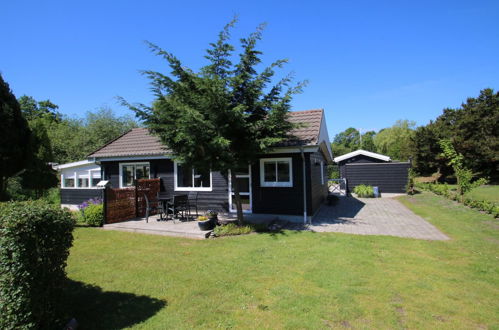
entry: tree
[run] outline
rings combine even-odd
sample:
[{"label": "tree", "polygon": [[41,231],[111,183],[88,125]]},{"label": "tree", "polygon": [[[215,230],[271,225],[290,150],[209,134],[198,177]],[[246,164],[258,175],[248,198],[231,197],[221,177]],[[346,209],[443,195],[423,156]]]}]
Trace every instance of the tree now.
[{"label": "tree", "polygon": [[[302,84],[290,87],[291,77],[287,76],[270,87],[276,68],[280,68],[288,61],[279,60],[266,67],[261,72],[257,71],[261,62],[260,56],[262,52],[256,49],[256,45],[262,36],[263,25],[259,26],[249,37],[240,39],[242,49],[237,63],[233,64],[231,59],[236,48],[229,43],[231,29],[237,21],[233,20],[220,32],[217,42],[211,44],[205,56],[209,63],[197,72],[184,66],[174,55],[149,42],[152,51],[166,60],[171,68],[171,75],[166,75],[153,71],[143,72],[150,80],[156,100],[151,108],[143,105],[133,106],[128,104],[146,124],[150,131],[159,136],[160,140],[171,149],[178,159],[188,165],[200,170],[231,171],[232,182],[236,183],[235,173],[237,168],[245,167],[256,160],[257,156],[287,138],[293,126],[287,119],[292,96],[301,91]],[[242,209],[238,185],[234,183],[234,191],[238,221],[243,223]]]},{"label": "tree", "polygon": [[8,84],[4,80],[0,74],[0,167],[0,201],[6,198],[5,193],[6,185],[9,178],[20,172],[25,168],[31,152],[29,143],[31,137],[31,133],[26,120],[23,116],[19,105]]},{"label": "tree", "polygon": [[357,129],[350,127],[344,131],[336,134],[331,145],[333,154],[338,156],[360,149],[376,152],[376,148],[374,144],[374,137],[377,133],[373,131],[368,131],[361,135]]},{"label": "tree", "polygon": [[362,135],[360,148],[367,151],[376,152],[376,147],[374,143],[374,137],[376,136],[376,132],[374,131],[368,131],[363,134]]},{"label": "tree", "polygon": [[48,100],[38,102],[32,96],[22,95],[18,100],[22,112],[24,116],[28,121],[39,118],[46,118],[50,120],[59,122],[63,116],[56,110],[60,107]]},{"label": "tree", "polygon": [[406,120],[398,120],[392,127],[386,128],[377,133],[374,139],[374,143],[378,152],[382,154],[390,156],[393,159],[407,161],[411,156],[411,138],[414,133],[415,122]]},{"label": "tree", "polygon": [[462,201],[464,194],[479,186],[487,183],[487,179],[483,178],[473,181],[473,172],[464,165],[464,156],[456,151],[453,145],[451,140],[444,139],[439,141],[439,143],[443,151],[443,156],[448,160],[448,164],[453,167],[457,180],[458,192],[460,196],[460,200]]}]

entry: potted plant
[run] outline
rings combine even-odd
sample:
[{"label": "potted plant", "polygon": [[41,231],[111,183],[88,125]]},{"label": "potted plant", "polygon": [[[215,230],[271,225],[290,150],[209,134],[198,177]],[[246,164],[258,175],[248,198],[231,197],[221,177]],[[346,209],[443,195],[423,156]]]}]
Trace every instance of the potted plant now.
[{"label": "potted plant", "polygon": [[215,223],[210,219],[206,216],[200,216],[197,218],[197,222],[200,229],[204,231],[213,229],[215,225]]},{"label": "potted plant", "polygon": [[218,224],[218,212],[217,212],[213,210],[208,210],[206,213],[206,217],[207,215],[208,219],[212,221],[214,225]]}]

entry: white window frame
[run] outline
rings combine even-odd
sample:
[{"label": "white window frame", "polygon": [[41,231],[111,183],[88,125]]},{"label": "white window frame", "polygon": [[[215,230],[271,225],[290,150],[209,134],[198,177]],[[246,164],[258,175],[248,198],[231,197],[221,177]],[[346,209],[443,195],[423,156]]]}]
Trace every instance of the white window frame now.
[{"label": "white window frame", "polygon": [[[178,187],[178,175],[177,166],[182,164],[182,162],[176,161],[174,161],[174,191],[212,191],[213,188],[212,171],[209,172],[210,176],[210,187]],[[192,173],[193,178],[192,182],[194,183],[194,168],[193,166]]]},{"label": "white window frame", "polygon": [[[248,174],[246,175],[247,174],[240,175],[236,174],[236,178],[248,178],[249,180],[249,193],[247,192],[240,193],[240,196],[249,196],[250,203],[250,207],[249,210],[243,210],[243,213],[252,213],[252,209],[253,205],[252,200],[252,184],[251,165],[249,165],[248,168]],[[229,194],[228,192],[229,198],[229,211],[232,212],[236,212],[238,211],[234,208],[235,206],[235,200],[233,204],[232,191],[232,179],[231,172],[229,169],[228,174],[228,182],[229,180],[228,188]]]},{"label": "white window frame", "polygon": [[[293,187],[293,176],[292,157],[283,157],[281,158],[260,158],[260,187]],[[287,162],[289,166],[289,181],[285,182],[278,182],[280,181],[271,182],[265,181],[264,164],[266,162]],[[277,178],[277,165],[276,167],[276,180]]]},{"label": "white window frame", "polygon": [[[134,187],[132,186],[123,186],[123,181],[122,183],[123,175],[123,166],[127,166],[134,165],[134,166],[141,165],[145,165],[149,166],[149,180],[151,177],[151,169],[150,162],[131,162],[127,163],[119,163],[119,184],[120,188],[125,188]],[[134,170],[134,180],[136,180],[136,174]]]},{"label": "white window frame", "polygon": [[321,176],[321,184],[323,185],[325,184],[324,175],[324,162],[322,161],[320,162]]}]

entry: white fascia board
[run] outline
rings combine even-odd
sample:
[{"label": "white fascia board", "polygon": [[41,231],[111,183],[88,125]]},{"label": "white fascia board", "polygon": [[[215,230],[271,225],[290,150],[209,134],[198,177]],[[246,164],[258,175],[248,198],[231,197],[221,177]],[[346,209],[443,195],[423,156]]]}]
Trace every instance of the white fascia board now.
[{"label": "white fascia board", "polygon": [[327,150],[329,154],[327,158],[331,160],[333,159],[333,155],[331,147],[331,143],[329,137],[325,116],[325,112],[323,110],[319,135],[319,143],[320,145],[323,141],[325,143]]},{"label": "white fascia board", "polygon": [[334,161],[337,163],[349,158],[354,157],[360,155],[362,155],[385,161],[391,161],[391,157],[383,155],[368,151],[360,149],[355,151],[354,151],[338,157],[334,158]]},{"label": "white fascia board", "polygon": [[70,168],[82,166],[92,164],[94,163],[94,161],[88,160],[81,160],[83,161],[79,161],[70,163],[68,163],[55,166],[54,165],[54,169],[58,170]]},{"label": "white fascia board", "polygon": [[95,161],[101,162],[104,161],[133,161],[141,160],[162,159],[172,159],[172,156],[168,155],[136,155],[132,156],[114,157],[94,157]]}]

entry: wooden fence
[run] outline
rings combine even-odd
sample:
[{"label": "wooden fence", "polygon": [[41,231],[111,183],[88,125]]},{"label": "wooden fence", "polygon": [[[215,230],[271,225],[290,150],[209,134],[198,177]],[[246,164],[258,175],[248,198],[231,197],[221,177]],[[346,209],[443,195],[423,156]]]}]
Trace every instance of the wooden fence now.
[{"label": "wooden fence", "polygon": [[160,178],[156,179],[138,179],[135,187],[115,189],[113,188],[106,188],[104,201],[105,215],[105,223],[114,223],[128,220],[133,218],[145,216],[146,204],[144,196],[145,193],[150,201],[155,201],[160,188]]}]

